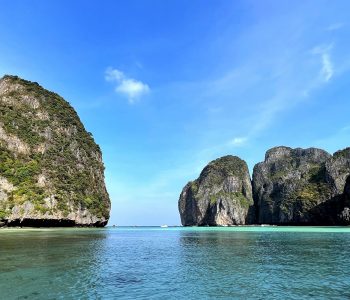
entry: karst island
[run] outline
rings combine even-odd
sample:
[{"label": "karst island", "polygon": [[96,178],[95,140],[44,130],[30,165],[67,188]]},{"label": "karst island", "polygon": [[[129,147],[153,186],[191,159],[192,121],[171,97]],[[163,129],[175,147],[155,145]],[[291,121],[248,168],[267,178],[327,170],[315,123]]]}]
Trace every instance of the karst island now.
[{"label": "karst island", "polygon": [[294,149],[287,147],[275,147],[266,152],[264,161],[254,165],[252,180],[251,180],[246,162],[236,156],[225,156],[209,163],[200,174],[199,178],[188,183],[182,190],[179,201],[179,209],[182,225],[187,226],[218,226],[264,224],[269,225],[350,225],[350,199],[349,195],[350,183],[350,148],[338,151],[332,155],[323,150],[315,148],[302,149],[298,148]]},{"label": "karst island", "polygon": [[70,104],[57,94],[46,90],[37,83],[28,81],[15,76],[7,75],[0,79],[0,226],[99,226],[105,226],[108,222],[110,211],[110,199],[104,183],[104,167],[100,148],[94,141],[92,134],[86,131],[77,114]]}]

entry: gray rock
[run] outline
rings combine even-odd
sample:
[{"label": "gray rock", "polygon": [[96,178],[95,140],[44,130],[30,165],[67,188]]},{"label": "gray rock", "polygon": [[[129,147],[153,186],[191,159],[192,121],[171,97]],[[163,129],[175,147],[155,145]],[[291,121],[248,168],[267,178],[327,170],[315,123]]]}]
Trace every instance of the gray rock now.
[{"label": "gray rock", "polygon": [[109,218],[111,204],[104,182],[104,167],[100,148],[95,142],[91,133],[87,132],[72,106],[60,96],[43,88],[39,84],[21,79],[16,76],[6,76],[0,79],[0,226],[105,226]]},{"label": "gray rock", "polygon": [[347,149],[340,150],[334,153],[332,157],[325,163],[326,169],[326,180],[331,186],[332,191],[332,195],[335,196],[342,194],[344,190],[345,184],[347,178],[350,173],[350,148],[345,148]]},{"label": "gray rock", "polygon": [[345,203],[344,203],[345,205],[350,207],[350,176],[348,176],[346,182],[344,189],[344,197]]},{"label": "gray rock", "polygon": [[228,156],[213,161],[204,169],[198,179],[187,184],[181,194],[179,202],[179,209],[183,225],[222,225],[245,224],[316,225],[350,225],[350,148],[338,151],[331,155],[323,150],[314,148],[304,149],[298,148],[294,149],[282,146],[270,149],[266,152],[265,160],[254,167],[252,186],[254,205],[251,205],[251,191],[248,172],[245,162],[236,157]]},{"label": "gray rock", "polygon": [[346,182],[344,189],[343,196],[343,204],[341,213],[339,215],[339,223],[343,225],[350,225],[350,176],[348,176]]},{"label": "gray rock", "polygon": [[251,183],[249,172],[246,162],[235,156],[226,156],[213,161],[206,166],[201,173],[198,179],[188,183],[183,189],[179,201],[179,210],[183,226],[191,226],[196,225],[201,226],[208,225],[212,226],[223,225],[241,225],[251,222],[254,216]]},{"label": "gray rock", "polygon": [[326,163],[332,156],[324,150],[314,148],[304,149],[298,148],[294,149],[286,147],[276,147],[267,151],[264,162],[259,163],[254,167],[253,176],[253,192],[256,210],[256,222],[263,224],[310,224],[330,222],[322,219],[322,214],[325,209],[323,204],[331,199],[334,193],[326,178]]}]

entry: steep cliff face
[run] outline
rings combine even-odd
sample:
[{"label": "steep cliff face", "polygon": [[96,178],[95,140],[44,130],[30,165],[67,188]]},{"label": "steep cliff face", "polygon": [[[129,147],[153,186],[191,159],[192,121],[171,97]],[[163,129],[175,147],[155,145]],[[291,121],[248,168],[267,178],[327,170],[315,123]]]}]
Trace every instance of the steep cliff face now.
[{"label": "steep cliff face", "polygon": [[246,224],[253,215],[252,211],[253,205],[251,183],[247,164],[242,160],[235,156],[226,156],[213,161],[206,166],[201,173],[198,179],[187,184],[182,191],[179,201],[179,210],[183,226],[199,225],[197,226],[209,225],[213,226],[220,225],[233,225]]},{"label": "steep cliff face", "polygon": [[339,195],[343,193],[346,181],[347,178],[350,172],[350,148],[345,148],[347,149],[340,150],[334,153],[332,157],[326,162],[326,178],[327,182],[331,185],[332,193],[333,196]]},{"label": "steep cliff face", "polygon": [[341,151],[342,154],[336,153],[333,157],[328,153],[320,149],[313,148],[305,149],[293,149],[286,147],[277,147],[267,151],[264,162],[258,164],[254,167],[253,178],[253,191],[257,215],[257,223],[276,224],[307,224],[330,225],[336,224],[339,213],[341,209],[341,194],[343,193],[346,177],[350,170],[347,159]]},{"label": "steep cliff face", "polygon": [[[350,148],[338,151],[332,155],[323,150],[314,148],[304,149],[298,148],[294,149],[282,146],[270,149],[266,153],[264,161],[254,165],[252,186],[254,205],[251,205],[251,190],[248,171],[245,162],[236,157],[228,156],[212,162],[203,170],[199,178],[193,182],[188,183],[182,191],[179,202],[179,209],[183,225],[218,225],[251,224],[308,225],[350,225]],[[245,205],[240,205],[239,199],[246,199]],[[232,195],[237,196],[234,202],[230,201]]]},{"label": "steep cliff face", "polygon": [[347,178],[346,183],[344,189],[344,194],[345,206],[350,207],[350,174]]},{"label": "steep cliff face", "polygon": [[70,104],[58,95],[44,89],[36,83],[23,80],[15,76],[4,76],[0,81],[0,225],[61,226],[103,226],[108,222],[110,207],[110,200],[104,184],[104,168],[100,148],[94,141],[90,133],[85,130],[78,116]]},{"label": "steep cliff face", "polygon": [[334,153],[332,157],[327,161],[325,166],[326,170],[325,178],[330,187],[331,191],[332,191],[331,198],[326,204],[323,208],[323,215],[331,221],[327,223],[339,225],[350,225],[350,205],[349,190],[350,160],[350,148],[345,148],[347,149],[340,150]]},{"label": "steep cliff face", "polygon": [[340,214],[339,215],[339,223],[343,225],[350,225],[350,176],[348,176],[346,182],[344,189],[343,196],[343,201],[342,210]]}]

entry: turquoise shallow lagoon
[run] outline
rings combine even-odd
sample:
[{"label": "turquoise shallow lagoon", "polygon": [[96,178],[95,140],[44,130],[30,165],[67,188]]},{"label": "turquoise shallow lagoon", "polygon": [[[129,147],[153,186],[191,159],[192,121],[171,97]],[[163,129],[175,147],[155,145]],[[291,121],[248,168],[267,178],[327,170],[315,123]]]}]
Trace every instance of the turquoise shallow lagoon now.
[{"label": "turquoise shallow lagoon", "polygon": [[146,227],[128,228],[117,227],[101,229],[0,229],[0,299],[7,299],[311,299],[350,299],[350,227],[237,227],[215,228],[150,228]]}]

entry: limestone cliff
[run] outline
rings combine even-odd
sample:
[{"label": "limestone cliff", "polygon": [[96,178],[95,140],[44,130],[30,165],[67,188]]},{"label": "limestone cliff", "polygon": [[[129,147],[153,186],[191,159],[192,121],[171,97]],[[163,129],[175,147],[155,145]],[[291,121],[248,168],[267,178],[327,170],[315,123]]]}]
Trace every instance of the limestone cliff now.
[{"label": "limestone cliff", "polygon": [[350,176],[348,176],[346,182],[344,189],[343,196],[342,200],[343,200],[342,210],[339,215],[339,223],[343,225],[350,225]]},{"label": "limestone cliff", "polygon": [[237,157],[227,156],[211,162],[202,172],[197,180],[190,182],[184,187],[179,200],[179,208],[182,224],[186,226],[197,225],[273,224],[282,225],[350,225],[350,148],[338,151],[332,155],[323,150],[315,148],[303,149],[299,148],[293,149],[288,147],[280,146],[266,151],[265,160],[254,166],[252,183],[250,182],[249,173],[245,162]]},{"label": "limestone cliff", "polygon": [[201,226],[206,225],[216,226],[217,225],[234,225],[245,224],[253,214],[251,210],[253,206],[251,183],[247,164],[242,160],[235,156],[226,156],[213,161],[206,166],[201,173],[198,179],[187,184],[182,191],[179,201],[179,210],[182,224],[185,226],[197,225]]},{"label": "limestone cliff", "polygon": [[110,200],[104,184],[104,168],[100,148],[94,141],[91,134],[86,131],[77,114],[67,101],[56,94],[46,90],[36,83],[20,79],[16,76],[4,76],[0,81],[0,225],[43,226],[103,226],[108,222],[110,207]]},{"label": "limestone cliff", "polygon": [[257,222],[269,224],[294,224],[307,223],[311,222],[313,217],[312,212],[313,208],[329,199],[331,195],[331,191],[325,180],[325,163],[332,156],[323,150],[313,148],[305,149],[293,149],[286,147],[277,147],[267,151],[264,162],[258,164],[254,167],[253,176],[253,190],[255,202],[257,209]]},{"label": "limestone cliff", "polygon": [[253,193],[257,215],[256,222],[260,224],[328,225],[335,225],[339,223],[339,214],[343,208],[342,197],[346,178],[350,171],[349,151],[345,150],[337,152],[333,156],[323,150],[314,148],[304,149],[299,148],[295,149],[284,147],[276,147],[267,151],[264,162],[259,163],[254,167],[253,176]]},{"label": "limestone cliff", "polygon": [[340,150],[334,153],[332,157],[327,161],[325,165],[326,169],[326,181],[330,184],[332,192],[332,197],[343,193],[346,181],[347,178],[350,172],[350,148],[345,148],[347,149]]}]

